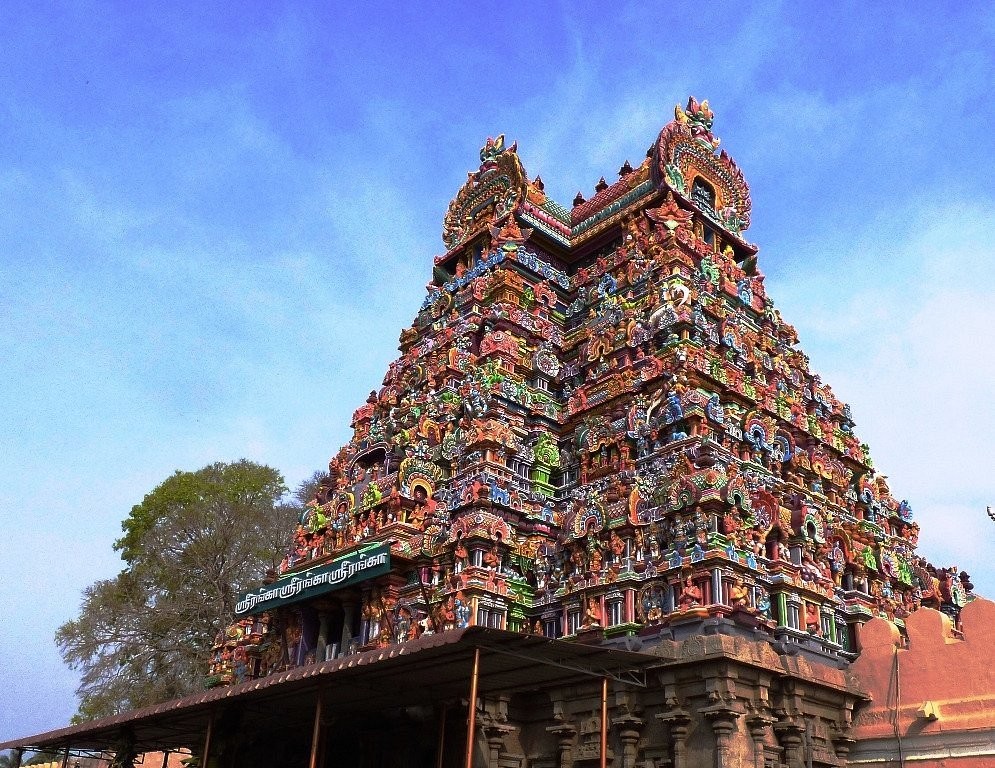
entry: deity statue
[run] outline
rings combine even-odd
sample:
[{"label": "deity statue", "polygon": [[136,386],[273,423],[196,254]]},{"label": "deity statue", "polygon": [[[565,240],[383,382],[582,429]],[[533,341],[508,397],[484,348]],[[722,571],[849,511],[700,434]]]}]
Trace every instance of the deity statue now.
[{"label": "deity statue", "polygon": [[583,616],[582,629],[598,628],[602,626],[602,614],[599,602],[596,598],[592,597],[587,600]]},{"label": "deity statue", "polygon": [[690,575],[686,576],[681,588],[678,599],[678,605],[683,610],[687,610],[701,605],[702,597],[702,590],[692,580]]},{"label": "deity statue", "polygon": [[483,557],[483,565],[488,568],[495,571],[500,570],[502,562],[502,557],[496,544],[493,544]]},{"label": "deity statue", "polygon": [[749,609],[749,604],[750,590],[743,582],[741,578],[737,578],[730,586],[729,591],[729,595],[730,601],[733,607]]},{"label": "deity statue", "polygon": [[625,550],[625,543],[615,530],[612,530],[610,535],[609,548],[612,554],[613,561],[617,562],[621,560]]},{"label": "deity statue", "polygon": [[460,571],[468,565],[469,561],[469,556],[468,551],[462,538],[462,532],[457,534],[458,540],[454,550],[455,564],[455,570]]},{"label": "deity statue", "polygon": [[818,604],[811,602],[805,602],[805,628],[811,635],[822,636],[820,613],[820,609]]}]

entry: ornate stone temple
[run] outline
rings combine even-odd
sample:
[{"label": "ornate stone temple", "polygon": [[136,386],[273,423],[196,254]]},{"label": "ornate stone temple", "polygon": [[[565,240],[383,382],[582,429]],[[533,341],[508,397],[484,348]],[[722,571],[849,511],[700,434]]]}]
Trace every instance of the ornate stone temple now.
[{"label": "ornate stone temple", "polygon": [[[269,615],[281,636],[267,656],[242,665],[240,675],[347,651],[384,647],[432,633],[475,625],[601,643],[629,637],[681,639],[704,633],[758,635],[830,660],[853,659],[856,627],[877,615],[901,620],[923,603],[955,613],[967,595],[957,575],[932,569],[914,553],[919,529],[908,502],[896,500],[855,433],[852,413],[810,369],[795,332],[767,297],[755,247],[745,239],[752,207],[744,175],[712,134],[712,111],[692,99],[661,132],[640,165],[623,164],[613,185],[601,179],[590,201],[578,194],[570,211],[545,196],[541,179],[529,180],[514,145],[490,138],[479,154],[481,163],[451,203],[442,227],[446,252],[436,258],[426,297],[382,383],[353,415],[354,438],[331,460],[328,475],[301,521],[280,576],[241,605],[246,617],[275,605],[295,606]],[[259,598],[364,556],[382,560],[352,588],[328,581],[322,600]]]},{"label": "ornate stone temple", "polygon": [[[204,695],[127,720],[132,744],[172,749],[165,722],[187,712],[188,747],[222,765],[486,766],[496,768],[844,766],[854,742],[852,719],[870,698],[848,667],[860,652],[859,628],[876,616],[901,624],[920,607],[937,608],[956,620],[972,589],[967,575],[933,567],[915,553],[918,531],[909,503],[896,499],[855,433],[852,412],[809,367],[795,332],[767,296],[755,246],[746,239],[752,203],[743,173],[714,137],[709,103],[691,100],[659,134],[639,164],[624,163],[614,184],[601,178],[589,200],[579,193],[569,209],[549,199],[503,136],[486,141],[479,164],[450,205],[442,227],[446,252],[435,258],[424,302],[400,338],[400,355],[351,421],[355,436],[330,460],[329,473],[304,511],[281,569],[239,602],[237,620],[217,642]],[[54,737],[48,743],[124,738],[123,722]]]}]

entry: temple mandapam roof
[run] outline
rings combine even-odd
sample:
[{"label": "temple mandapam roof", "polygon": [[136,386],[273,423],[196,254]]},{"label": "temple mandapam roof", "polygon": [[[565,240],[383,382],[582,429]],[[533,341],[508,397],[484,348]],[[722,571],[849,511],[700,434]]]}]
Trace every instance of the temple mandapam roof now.
[{"label": "temple mandapam roof", "polygon": [[109,717],[0,743],[0,750],[19,748],[34,750],[110,750],[130,730],[137,751],[170,750],[200,747],[212,717],[233,704],[242,708],[241,729],[310,729],[319,694],[325,714],[379,712],[406,707],[423,707],[468,698],[475,649],[480,649],[479,689],[482,694],[532,691],[597,677],[640,687],[645,685],[645,668],[663,661],[659,656],[475,626],[426,636],[404,643],[297,668],[233,686],[222,687]]}]

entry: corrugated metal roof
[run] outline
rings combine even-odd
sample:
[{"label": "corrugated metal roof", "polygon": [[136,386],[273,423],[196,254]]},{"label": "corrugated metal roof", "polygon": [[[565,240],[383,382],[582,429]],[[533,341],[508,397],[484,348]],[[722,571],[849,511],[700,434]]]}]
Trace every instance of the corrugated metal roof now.
[{"label": "corrugated metal roof", "polygon": [[479,687],[481,694],[536,690],[594,677],[606,677],[626,685],[645,685],[644,668],[661,660],[658,656],[479,627],[429,635],[397,645],[301,667],[237,685],[215,689],[106,718],[0,743],[0,749],[109,749],[129,731],[139,751],[200,747],[211,718],[233,705],[238,707],[246,726],[272,724],[275,716],[287,726],[308,727],[319,695],[325,712],[375,712],[401,707],[434,705],[467,697],[474,649],[481,648]]}]

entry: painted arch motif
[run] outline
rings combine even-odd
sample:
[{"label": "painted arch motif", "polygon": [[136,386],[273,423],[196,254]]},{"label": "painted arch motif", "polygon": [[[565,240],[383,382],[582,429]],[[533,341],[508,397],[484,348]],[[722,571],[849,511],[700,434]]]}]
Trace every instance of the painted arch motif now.
[{"label": "painted arch motif", "polygon": [[742,172],[732,158],[723,150],[716,153],[718,141],[710,132],[712,116],[707,101],[699,103],[691,97],[687,109],[675,108],[676,119],[663,128],[656,142],[654,156],[654,176],[658,186],[668,188],[687,201],[691,201],[696,179],[705,183],[715,193],[714,211],[704,210],[715,222],[737,237],[749,227],[752,204],[749,189]]},{"label": "painted arch motif", "polygon": [[504,136],[500,135],[495,139],[489,139],[480,152],[481,164],[479,170],[470,176],[450,205],[443,223],[443,240],[447,248],[451,250],[500,219],[513,209],[518,201],[525,198],[527,177],[517,154],[517,145],[505,146]]}]

